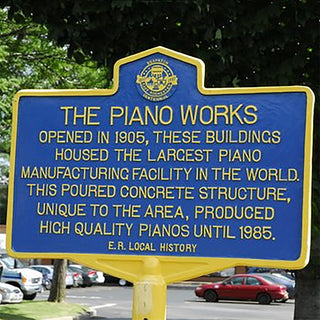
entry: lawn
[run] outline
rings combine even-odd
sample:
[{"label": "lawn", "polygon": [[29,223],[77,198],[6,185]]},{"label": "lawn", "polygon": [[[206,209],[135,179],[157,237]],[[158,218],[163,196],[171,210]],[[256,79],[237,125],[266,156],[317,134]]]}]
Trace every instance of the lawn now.
[{"label": "lawn", "polygon": [[86,308],[82,306],[77,304],[63,303],[58,303],[39,301],[24,301],[19,304],[0,304],[0,320],[40,320],[75,315],[86,312]]}]

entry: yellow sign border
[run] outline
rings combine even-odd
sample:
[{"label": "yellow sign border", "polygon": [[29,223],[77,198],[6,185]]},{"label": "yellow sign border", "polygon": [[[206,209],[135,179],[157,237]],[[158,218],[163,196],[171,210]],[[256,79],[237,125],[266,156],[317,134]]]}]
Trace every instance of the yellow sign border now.
[{"label": "yellow sign border", "polygon": [[[310,88],[303,86],[255,87],[237,88],[205,88],[204,84],[205,68],[204,63],[199,59],[159,46],[118,60],[114,66],[114,85],[113,89],[61,90],[23,90],[18,92],[14,98],[13,107],[12,141],[11,146],[9,189],[7,223],[7,251],[12,256],[22,258],[29,258],[69,259],[126,279],[132,282],[140,281],[146,274],[157,277],[161,277],[166,284],[235,266],[260,266],[291,269],[302,269],[309,261],[311,218],[311,190],[313,115],[314,95]],[[199,92],[205,95],[238,94],[293,92],[305,92],[307,99],[305,141],[303,201],[302,224],[301,253],[298,259],[293,261],[279,260],[231,258],[183,257],[175,256],[114,255],[104,254],[33,253],[20,253],[12,250],[12,232],[15,161],[19,99],[25,96],[110,96],[115,94],[119,87],[119,74],[121,66],[148,56],[155,53],[160,53],[195,66],[197,71],[197,85]]]}]

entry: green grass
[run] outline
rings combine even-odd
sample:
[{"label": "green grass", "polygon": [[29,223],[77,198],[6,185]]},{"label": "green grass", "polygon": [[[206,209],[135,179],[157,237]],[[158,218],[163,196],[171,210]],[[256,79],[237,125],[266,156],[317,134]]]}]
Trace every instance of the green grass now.
[{"label": "green grass", "polygon": [[86,310],[86,308],[82,306],[77,304],[63,303],[58,303],[39,301],[24,301],[19,304],[4,304],[0,305],[0,320],[38,320],[54,318],[59,317],[76,315],[80,313],[84,313]]}]

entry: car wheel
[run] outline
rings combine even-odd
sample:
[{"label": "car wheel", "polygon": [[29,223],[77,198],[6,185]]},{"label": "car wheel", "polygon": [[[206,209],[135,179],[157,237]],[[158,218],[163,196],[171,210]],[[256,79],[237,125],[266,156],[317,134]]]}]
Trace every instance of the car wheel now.
[{"label": "car wheel", "polygon": [[49,280],[45,282],[44,286],[46,290],[50,290],[52,285],[51,281]]},{"label": "car wheel", "polygon": [[119,282],[118,282],[120,286],[126,286],[127,285],[127,281],[124,279],[119,279]]},{"label": "car wheel", "polygon": [[272,300],[270,296],[268,296],[270,295],[266,293],[262,293],[258,295],[257,299],[259,303],[259,304],[263,304],[265,305],[270,304]]},{"label": "car wheel", "polygon": [[204,295],[205,300],[208,302],[216,302],[218,301],[218,297],[217,293],[213,290],[207,290]]},{"label": "car wheel", "polygon": [[34,300],[37,294],[38,293],[34,293],[32,294],[24,294],[23,297],[24,300]]}]

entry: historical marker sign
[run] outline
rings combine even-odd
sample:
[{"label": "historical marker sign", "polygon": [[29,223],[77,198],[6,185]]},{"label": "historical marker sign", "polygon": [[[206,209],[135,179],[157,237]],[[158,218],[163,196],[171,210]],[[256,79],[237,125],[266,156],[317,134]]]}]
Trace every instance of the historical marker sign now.
[{"label": "historical marker sign", "polygon": [[[155,257],[161,265],[161,275],[170,281],[215,268],[240,264],[263,265],[291,268],[302,268],[308,261],[310,229],[310,200],[313,94],[309,88],[300,86],[220,89],[209,89],[203,87],[204,67],[200,60],[164,48],[158,47],[121,60],[115,65],[115,87],[110,90],[22,91],[15,97],[13,131],[11,179],[8,224],[9,239],[8,248],[12,254],[25,257],[44,256],[69,257],[88,261],[115,261],[112,270],[133,277],[122,262],[152,261],[147,257]],[[182,259],[185,263],[183,269],[177,265]],[[188,263],[191,271],[186,273]]]}]

